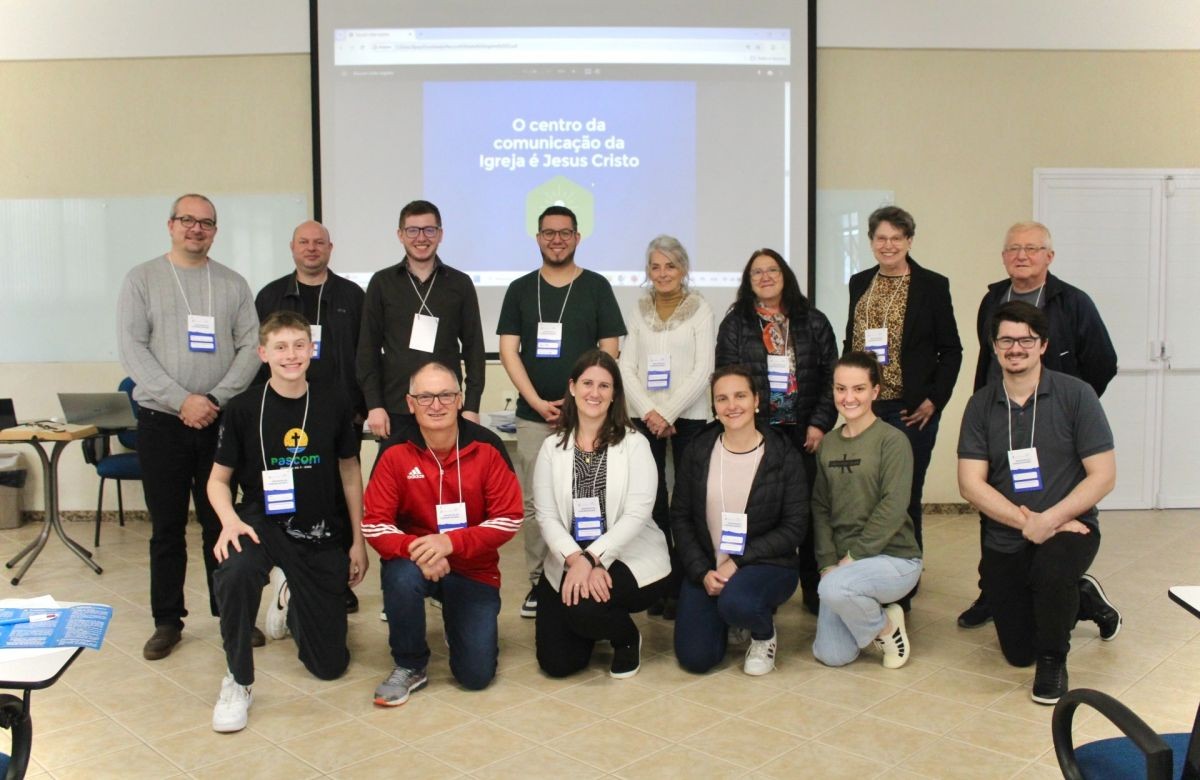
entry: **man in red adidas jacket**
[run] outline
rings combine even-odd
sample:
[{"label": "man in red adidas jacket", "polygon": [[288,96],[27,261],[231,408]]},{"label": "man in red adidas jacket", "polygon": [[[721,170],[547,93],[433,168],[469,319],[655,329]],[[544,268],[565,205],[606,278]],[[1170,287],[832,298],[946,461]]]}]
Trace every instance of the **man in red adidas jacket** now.
[{"label": "man in red adidas jacket", "polygon": [[431,361],[411,376],[407,402],[419,428],[411,437],[388,448],[376,466],[364,496],[363,535],[381,556],[384,609],[388,619],[389,640],[395,668],[374,693],[377,706],[398,706],[427,682],[426,669],[430,653],[426,639],[425,596],[440,599],[452,674],[466,688],[476,690],[486,687],[495,676],[498,654],[497,616],[500,609],[499,547],[514,536],[522,524],[523,504],[518,480],[501,441],[492,431],[460,417],[463,396],[456,376],[447,366]]}]

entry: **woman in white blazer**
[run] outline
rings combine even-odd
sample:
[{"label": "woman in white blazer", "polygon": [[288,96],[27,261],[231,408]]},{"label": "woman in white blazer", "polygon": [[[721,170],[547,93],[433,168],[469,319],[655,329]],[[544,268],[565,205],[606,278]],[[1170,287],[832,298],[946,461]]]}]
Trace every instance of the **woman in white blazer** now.
[{"label": "woman in white blazer", "polygon": [[628,400],[628,410],[636,428],[648,439],[657,465],[658,485],[652,519],[665,534],[672,563],[672,576],[664,599],[650,607],[648,612],[672,621],[675,616],[681,569],[673,544],[665,475],[668,444],[677,470],[682,462],[683,454],[710,417],[709,378],[714,368],[715,332],[713,311],[702,295],[688,286],[690,264],[687,251],[676,238],[662,234],[651,241],[646,249],[646,295],[638,300],[636,311],[625,318],[629,330],[620,354],[619,362]]},{"label": "woman in white blazer", "polygon": [[620,372],[614,358],[598,349],[582,355],[571,371],[557,433],[544,441],[536,463],[533,484],[537,520],[548,549],[538,589],[535,646],[540,668],[551,677],[565,677],[587,667],[596,641],[606,640],[614,647],[610,675],[615,678],[631,677],[639,670],[641,636],[629,614],[643,610],[660,598],[671,568],[665,538],[651,517],[657,489],[656,469],[649,442],[630,425]]}]

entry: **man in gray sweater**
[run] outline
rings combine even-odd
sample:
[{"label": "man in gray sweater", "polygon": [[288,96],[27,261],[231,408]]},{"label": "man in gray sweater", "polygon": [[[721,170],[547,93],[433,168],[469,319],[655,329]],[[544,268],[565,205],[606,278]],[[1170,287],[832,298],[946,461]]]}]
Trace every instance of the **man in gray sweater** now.
[{"label": "man in gray sweater", "polygon": [[136,384],[133,395],[140,406],[138,418],[138,447],[145,497],[152,524],[150,546],[151,606],[156,629],[142,650],[146,660],[165,658],[181,638],[185,609],[183,592],[187,560],[185,533],[190,495],[202,528],[203,549],[212,615],[218,614],[212,597],[213,549],[222,528],[206,497],[205,488],[214,459],[221,405],[248,387],[258,368],[257,343],[258,320],[250,287],[241,275],[207,257],[217,231],[216,209],[205,195],[187,194],[175,200],[167,224],[171,242],[170,252],[131,269],[124,279],[118,302],[118,339],[121,364]]}]

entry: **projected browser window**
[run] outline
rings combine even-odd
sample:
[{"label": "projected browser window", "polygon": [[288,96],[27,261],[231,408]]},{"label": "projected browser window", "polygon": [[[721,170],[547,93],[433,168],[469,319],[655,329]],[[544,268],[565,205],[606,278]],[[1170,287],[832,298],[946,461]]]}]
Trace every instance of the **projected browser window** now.
[{"label": "projected browser window", "polygon": [[446,227],[442,255],[483,286],[504,286],[536,265],[536,216],[549,204],[565,204],[579,215],[582,240],[577,257],[580,264],[605,274],[615,286],[639,286],[644,280],[644,249],[650,238],[665,233],[678,237],[692,254],[694,285],[734,287],[750,250],[767,245],[790,256],[794,231],[792,164],[792,31],[787,28],[663,27],[455,27],[401,28],[338,27],[332,30],[332,96],[322,89],[322,104],[334,107],[330,117],[323,110],[322,161],[325,211],[340,250],[350,244],[362,270],[373,271],[398,261],[393,221],[401,204],[417,196],[438,204]]}]

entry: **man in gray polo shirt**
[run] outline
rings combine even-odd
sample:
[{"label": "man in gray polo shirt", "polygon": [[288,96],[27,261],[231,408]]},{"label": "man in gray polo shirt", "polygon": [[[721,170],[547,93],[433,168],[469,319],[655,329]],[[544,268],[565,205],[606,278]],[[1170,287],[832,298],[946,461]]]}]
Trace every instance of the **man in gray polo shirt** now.
[{"label": "man in gray polo shirt", "polygon": [[207,257],[217,231],[215,207],[207,197],[190,193],[175,200],[167,224],[171,242],[170,252],[131,269],[124,279],[118,302],[118,340],[121,365],[137,385],[132,396],[139,404],[138,447],[145,497],[153,528],[150,543],[151,606],[156,629],[142,650],[147,661],[165,658],[180,640],[185,615],[184,588],[187,560],[185,533],[190,496],[202,529],[203,549],[212,615],[218,614],[212,595],[212,575],[217,565],[212,551],[222,528],[206,497],[206,487],[216,448],[220,407],[247,387],[258,370],[257,339],[258,320],[250,287],[241,275]]},{"label": "man in gray polo shirt", "polygon": [[1017,666],[1037,665],[1032,693],[1034,702],[1053,705],[1068,688],[1066,662],[1072,628],[1079,617],[1100,622],[1103,636],[1106,620],[1121,619],[1086,572],[1099,549],[1100,539],[1096,504],[1114,488],[1116,472],[1112,433],[1094,390],[1081,380],[1043,367],[1041,359],[1048,346],[1046,315],[1030,303],[1013,301],[997,307],[990,326],[990,340],[1002,371],[1002,382],[987,384],[967,401],[958,446],[958,479],[961,495],[979,509],[985,523],[981,571],[984,594],[991,606],[1001,649],[1008,661]]}]

